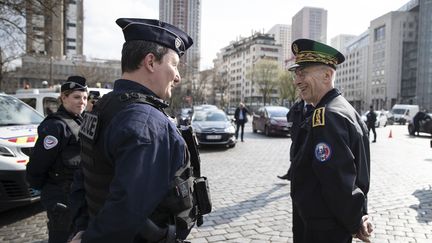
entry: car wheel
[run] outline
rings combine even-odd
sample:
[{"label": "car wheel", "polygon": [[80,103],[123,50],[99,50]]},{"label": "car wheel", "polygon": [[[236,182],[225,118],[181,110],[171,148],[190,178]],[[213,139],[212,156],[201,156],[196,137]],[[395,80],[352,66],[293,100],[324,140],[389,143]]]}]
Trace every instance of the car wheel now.
[{"label": "car wheel", "polygon": [[233,148],[237,145],[235,143],[233,144],[228,145],[229,148]]},{"label": "car wheel", "polygon": [[270,136],[270,133],[268,127],[266,126],[264,130],[265,130],[265,134],[266,136]]},{"label": "car wheel", "polygon": [[415,135],[414,126],[410,124],[409,126],[408,124],[408,129],[409,135],[415,136],[413,135]]}]

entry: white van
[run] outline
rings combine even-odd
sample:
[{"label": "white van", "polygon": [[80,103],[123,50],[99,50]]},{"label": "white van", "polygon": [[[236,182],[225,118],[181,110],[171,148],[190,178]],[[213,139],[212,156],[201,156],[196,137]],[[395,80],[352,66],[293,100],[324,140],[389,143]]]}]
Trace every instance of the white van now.
[{"label": "white van", "polygon": [[26,104],[15,97],[3,94],[0,94],[0,212],[39,200],[40,192],[29,188],[26,178],[26,166],[38,136],[37,131],[37,127],[44,118],[42,115]]},{"label": "white van", "polygon": [[27,104],[33,108],[37,111],[45,116],[49,115],[57,111],[60,105],[58,99],[60,94],[54,90],[44,89],[31,89],[27,90],[17,90],[16,94],[13,96],[19,99]]},{"label": "white van", "polygon": [[[60,95],[59,89],[53,89],[48,88],[44,89],[21,89],[17,90],[13,96],[21,100],[33,108],[40,113],[46,116],[57,111],[60,105],[58,99]],[[113,90],[112,89],[100,88],[88,88],[88,91],[95,91],[99,92],[101,96]]]},{"label": "white van", "polygon": [[406,122],[411,120],[416,114],[418,111],[419,113],[419,106],[417,105],[399,104],[395,104],[392,109],[393,119],[394,117],[394,122],[397,123],[404,125],[405,125]]}]

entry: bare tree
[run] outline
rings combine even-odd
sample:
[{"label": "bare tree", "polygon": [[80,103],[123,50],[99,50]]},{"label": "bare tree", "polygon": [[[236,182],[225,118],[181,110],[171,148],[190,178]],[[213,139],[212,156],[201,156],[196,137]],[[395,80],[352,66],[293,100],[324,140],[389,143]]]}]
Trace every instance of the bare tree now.
[{"label": "bare tree", "polygon": [[267,99],[274,91],[277,86],[278,77],[279,77],[280,68],[277,62],[278,61],[270,60],[263,59],[257,62],[257,63],[251,71],[250,77],[253,82],[259,86],[259,90],[263,97],[263,102],[265,106],[267,102]]},{"label": "bare tree", "polygon": [[53,10],[62,1],[48,0],[0,0],[0,90],[2,89],[3,73],[11,68],[11,63],[21,57],[25,52],[25,38],[33,38],[30,36],[25,36],[31,26],[26,26],[26,16],[32,12],[45,13],[49,12],[54,13]]},{"label": "bare tree", "polygon": [[296,91],[296,89],[293,82],[294,80],[294,75],[290,72],[285,70],[280,73],[279,79],[279,83],[280,97],[282,103],[284,101],[282,100],[287,100],[291,103],[294,102],[297,96]]}]

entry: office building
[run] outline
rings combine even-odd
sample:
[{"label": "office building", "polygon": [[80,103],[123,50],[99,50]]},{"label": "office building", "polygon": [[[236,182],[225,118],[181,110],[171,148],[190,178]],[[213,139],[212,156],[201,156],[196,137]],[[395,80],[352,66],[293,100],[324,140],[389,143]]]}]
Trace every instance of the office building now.
[{"label": "office building", "polygon": [[[83,0],[56,1],[52,0],[48,1],[44,1],[28,0],[26,6],[26,53],[29,55],[45,55],[49,57],[57,58],[83,56]],[[47,10],[48,5],[52,6]],[[46,5],[41,6],[42,2]]]},{"label": "office building", "polygon": [[282,59],[286,67],[286,62],[290,59],[292,55],[291,52],[291,42],[292,44],[291,35],[291,25],[278,24],[274,26],[266,33],[273,35],[276,41],[276,44],[278,44],[282,45]]},{"label": "office building", "polygon": [[310,39],[324,43],[327,43],[327,10],[321,8],[309,7],[304,7],[297,13],[292,18],[292,39],[293,41],[300,38],[305,38]]},{"label": "office building", "polygon": [[346,52],[347,47],[348,43],[356,37],[355,35],[340,34],[332,38],[331,37],[330,46],[340,51],[341,53],[345,54]]},{"label": "office building", "polygon": [[[218,60],[214,62],[218,64],[216,73],[220,74],[220,80],[226,80],[228,84],[227,96],[229,106],[237,106],[239,102],[245,102],[250,108],[255,108],[263,104],[263,96],[257,83],[252,74],[257,63],[261,60],[269,60],[276,61],[281,68],[283,66],[282,53],[282,45],[276,43],[273,35],[269,34],[256,33],[249,37],[240,39],[221,49],[221,53],[218,56]],[[267,104],[276,104],[279,97],[278,88],[275,87],[267,99]]]}]

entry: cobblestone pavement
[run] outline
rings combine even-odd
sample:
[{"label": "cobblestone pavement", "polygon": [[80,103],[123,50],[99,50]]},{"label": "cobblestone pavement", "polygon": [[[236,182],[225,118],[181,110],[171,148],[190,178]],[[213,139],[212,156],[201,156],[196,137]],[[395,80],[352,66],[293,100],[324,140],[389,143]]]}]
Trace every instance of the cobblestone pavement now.
[{"label": "cobblestone pavement", "polygon": [[[292,242],[291,225],[291,201],[289,195],[289,183],[278,179],[276,175],[283,175],[288,169],[290,139],[285,137],[266,137],[261,134],[252,134],[250,124],[245,129],[245,143],[239,142],[234,149],[201,149],[203,175],[209,177],[213,204],[213,212],[204,218],[205,222],[203,226],[193,229],[188,239],[194,243],[219,242]],[[429,144],[430,138],[425,136],[415,138],[408,136],[406,126],[395,125],[377,129],[378,136],[377,143],[371,144],[372,170],[369,198],[369,212],[375,225],[372,242],[432,242],[432,150]],[[46,242],[46,217],[39,204],[0,213],[0,242]],[[393,138],[388,137],[391,129]]]}]

